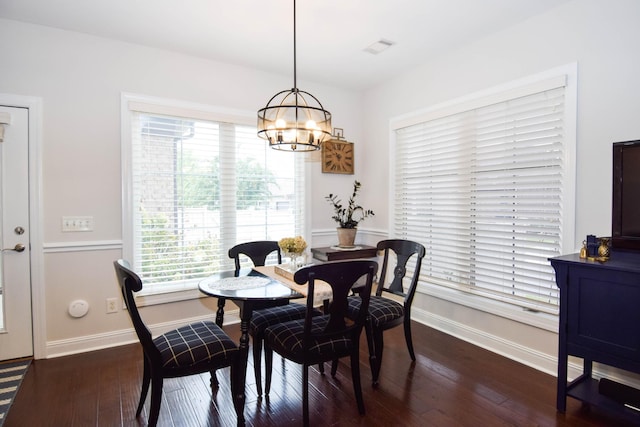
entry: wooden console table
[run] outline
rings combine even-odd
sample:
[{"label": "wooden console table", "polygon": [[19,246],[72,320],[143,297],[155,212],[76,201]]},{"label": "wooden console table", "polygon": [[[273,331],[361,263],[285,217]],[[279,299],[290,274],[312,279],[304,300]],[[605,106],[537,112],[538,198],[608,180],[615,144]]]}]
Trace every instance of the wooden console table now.
[{"label": "wooden console table", "polygon": [[[596,362],[626,371],[640,373],[640,292],[640,253],[612,253],[610,260],[601,263],[580,258],[578,254],[567,255],[549,259],[556,272],[556,283],[560,290],[559,342],[557,389],[557,410],[565,413],[567,395],[615,413],[635,423],[640,423],[640,410],[634,410],[630,406],[637,406],[637,390],[632,389],[616,391],[615,395],[604,392],[604,386],[612,383],[621,390],[626,386],[604,379],[600,381],[592,377],[592,364]],[[569,355],[583,358],[583,373],[573,381],[567,383],[567,364]]]},{"label": "wooden console table", "polygon": [[377,251],[376,247],[364,245],[358,245],[353,249],[341,249],[333,247],[329,247],[311,248],[312,257],[325,262],[330,261],[365,258],[372,258],[377,256]]}]

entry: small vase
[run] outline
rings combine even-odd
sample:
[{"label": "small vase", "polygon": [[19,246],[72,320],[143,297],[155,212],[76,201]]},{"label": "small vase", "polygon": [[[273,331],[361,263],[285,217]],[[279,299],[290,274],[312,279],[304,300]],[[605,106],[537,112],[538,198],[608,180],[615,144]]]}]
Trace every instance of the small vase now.
[{"label": "small vase", "polygon": [[285,251],[284,256],[289,258],[290,262],[291,269],[295,271],[296,270],[302,267],[304,262],[304,258],[302,253],[297,253]]},{"label": "small vase", "polygon": [[598,248],[598,255],[603,258],[608,258],[610,254],[609,241],[609,239],[605,238],[601,238],[600,240],[600,244]]},{"label": "small vase", "polygon": [[338,246],[344,248],[350,248],[354,247],[355,238],[356,236],[357,228],[343,228],[337,227],[338,241]]}]

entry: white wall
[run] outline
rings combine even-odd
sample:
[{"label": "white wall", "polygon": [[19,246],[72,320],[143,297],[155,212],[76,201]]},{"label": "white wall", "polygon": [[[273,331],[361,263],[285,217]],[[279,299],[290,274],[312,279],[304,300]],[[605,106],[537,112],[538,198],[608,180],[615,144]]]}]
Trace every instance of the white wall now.
[{"label": "white wall", "polygon": [[[106,315],[106,298],[120,296],[111,262],[121,256],[120,98],[126,92],[256,112],[277,92],[291,87],[293,76],[271,74],[183,55],[45,27],[0,20],[0,93],[40,97],[43,104],[43,233],[46,354],[52,355],[105,345],[121,340],[120,332],[131,327],[126,312]],[[330,87],[309,84],[299,78],[299,87],[316,95],[335,116],[334,126],[344,128],[346,134],[356,140],[360,139],[361,110],[359,94]],[[214,306],[209,298],[198,300],[143,308],[148,322],[160,324],[186,317],[212,316]],[[94,216],[94,232],[61,233],[61,216]],[[91,306],[88,315],[80,319],[71,318],[67,313],[68,302],[79,298],[87,300]],[[322,187],[324,181],[320,172],[319,155],[310,158],[314,183]],[[326,190],[313,191],[319,201]],[[328,176],[328,186],[338,183]]]},{"label": "white wall", "polygon": [[[576,223],[567,225],[575,228],[577,249],[585,234],[609,235],[611,224],[611,142],[640,139],[640,50],[640,2],[633,0],[576,0],[487,38],[446,54],[406,73],[387,83],[365,93],[363,105],[366,124],[364,139],[376,148],[367,152],[367,162],[378,165],[375,173],[366,177],[367,185],[377,187],[381,193],[388,193],[388,156],[389,122],[391,118],[425,108],[573,62],[578,64],[577,159]],[[545,323],[549,319],[540,319],[541,315],[528,314],[521,323],[422,294],[417,296],[414,305],[418,317],[439,328],[549,372],[554,372],[557,349],[557,333],[526,325],[528,321]],[[389,216],[383,206],[379,204],[373,207],[378,214],[375,219],[377,227],[384,228]]]}]

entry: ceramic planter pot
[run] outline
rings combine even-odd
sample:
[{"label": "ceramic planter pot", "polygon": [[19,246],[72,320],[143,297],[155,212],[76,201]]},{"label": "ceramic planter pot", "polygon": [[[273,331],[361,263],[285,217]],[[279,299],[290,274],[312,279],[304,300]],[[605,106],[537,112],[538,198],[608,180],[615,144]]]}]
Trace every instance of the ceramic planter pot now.
[{"label": "ceramic planter pot", "polygon": [[338,246],[346,248],[355,247],[355,240],[357,228],[337,228],[338,240]]}]

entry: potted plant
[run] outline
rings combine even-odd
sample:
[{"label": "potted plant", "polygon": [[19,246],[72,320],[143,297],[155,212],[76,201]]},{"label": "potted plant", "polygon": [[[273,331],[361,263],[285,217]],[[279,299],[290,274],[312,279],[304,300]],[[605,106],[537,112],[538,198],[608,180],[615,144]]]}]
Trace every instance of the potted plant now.
[{"label": "potted plant", "polygon": [[356,203],[356,197],[361,187],[361,183],[355,179],[353,187],[353,191],[347,205],[343,207],[341,199],[336,195],[330,194],[324,198],[334,207],[334,214],[331,218],[338,223],[337,229],[338,233],[339,247],[349,248],[354,246],[356,232],[358,224],[369,216],[375,216],[374,212],[369,209],[365,209]]}]

